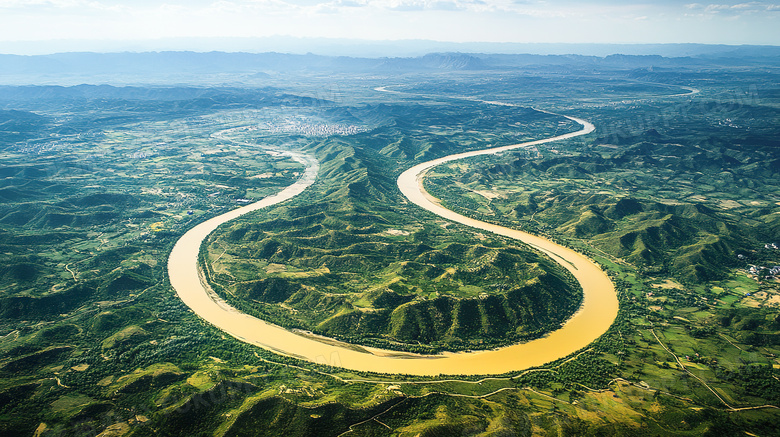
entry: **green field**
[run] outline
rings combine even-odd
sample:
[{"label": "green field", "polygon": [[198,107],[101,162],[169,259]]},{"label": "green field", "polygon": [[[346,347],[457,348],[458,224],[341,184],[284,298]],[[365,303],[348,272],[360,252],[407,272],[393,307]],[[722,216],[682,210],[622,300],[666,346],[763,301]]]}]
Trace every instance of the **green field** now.
[{"label": "green field", "polygon": [[[745,60],[745,67],[711,66],[701,72],[686,64],[653,70],[594,65],[511,67],[474,71],[339,72],[268,76],[260,86],[0,87],[0,435],[74,436],[101,435],[308,435],[777,435],[780,400],[780,283],[768,272],[780,262],[780,219],[777,74],[756,60]],[[561,267],[531,248],[443,220],[407,202],[395,185],[399,173],[417,163],[459,152],[540,139],[578,130],[577,123],[533,108],[585,118],[598,128],[588,136],[438,166],[426,177],[426,188],[449,208],[466,215],[545,236],[591,256],[614,278],[621,310],[611,329],[586,349],[546,366],[505,375],[448,375],[432,378],[360,373],[296,360],[242,343],[199,319],[178,299],[167,281],[166,260],[175,240],[199,222],[278,191],[294,182],[304,168],[277,151],[305,151],[321,161],[317,182],[294,199],[225,224],[203,243],[200,262],[211,286],[236,308],[286,327],[303,329],[359,344],[422,352],[487,349],[541,336],[563,323],[580,306],[581,289]],[[337,83],[338,93],[316,93]],[[701,91],[684,97],[683,87]]]}]

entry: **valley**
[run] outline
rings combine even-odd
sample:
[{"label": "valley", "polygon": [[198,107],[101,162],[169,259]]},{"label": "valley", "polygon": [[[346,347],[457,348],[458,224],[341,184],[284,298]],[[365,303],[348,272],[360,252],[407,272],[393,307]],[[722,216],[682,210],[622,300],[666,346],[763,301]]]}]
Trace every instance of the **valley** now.
[{"label": "valley", "polygon": [[[610,279],[591,261],[575,252],[540,238],[459,216],[441,208],[422,188],[422,178],[426,171],[443,163],[469,157],[561,140],[592,132],[595,128],[587,122],[574,119],[584,126],[582,130],[552,138],[495,149],[482,150],[449,156],[418,165],[400,175],[398,181],[402,194],[416,204],[443,217],[474,228],[509,237],[529,245],[554,259],[571,273],[583,290],[583,302],[572,318],[562,323],[562,327],[539,339],[488,351],[452,354],[426,355],[401,354],[383,350],[360,348],[348,343],[338,343],[331,339],[302,335],[251,317],[246,317],[217,297],[209,287],[201,284],[202,279],[195,254],[202,241],[221,224],[257,209],[270,206],[289,199],[313,183],[319,166],[310,162],[301,180],[276,195],[246,207],[220,216],[186,233],[177,243],[169,260],[169,277],[179,296],[198,315],[238,339],[279,353],[313,362],[323,361],[329,357],[338,357],[327,364],[349,369],[370,372],[428,375],[447,374],[497,374],[514,372],[562,358],[586,346],[608,329],[617,312],[617,302]],[[266,286],[265,293],[272,293],[271,287],[284,289],[283,276]],[[496,304],[480,306],[480,313],[495,311]],[[394,290],[387,288],[382,297],[392,294]],[[484,294],[478,298],[485,300],[490,298]],[[302,163],[308,158],[298,157]],[[457,305],[464,308],[461,300]],[[433,305],[439,305],[435,299]]]},{"label": "valley", "polygon": [[[771,268],[780,264],[777,133],[779,104],[774,63],[759,57],[732,61],[653,58],[536,59],[485,56],[478,71],[451,65],[478,65],[454,54],[417,60],[364,62],[335,60],[297,70],[277,56],[276,71],[225,74],[215,83],[114,86],[3,86],[0,96],[0,435],[254,435],[259,428],[269,435],[771,435],[777,433],[780,379],[780,286]],[[526,362],[514,355],[498,366],[433,367],[417,372],[406,356],[478,356],[554,339],[588,308],[589,283],[557,262],[562,246],[584,255],[615,292],[619,304],[585,322],[591,329],[565,351]],[[200,286],[197,268],[218,297],[242,313],[268,321],[322,346],[313,357],[277,348],[278,353],[239,340],[181,302],[177,276],[168,272],[179,256],[187,258],[189,287]],[[351,366],[351,354],[359,350],[381,351],[387,366]],[[512,236],[522,231],[559,244],[545,253],[542,239],[528,245]],[[403,173],[429,161],[472,153],[424,170]],[[203,232],[186,245],[176,245],[192,228]],[[421,209],[422,189],[439,201]],[[578,120],[587,120],[595,128],[585,136]],[[240,214],[260,199],[262,208]],[[227,213],[234,220],[208,222]],[[116,77],[129,82],[132,69]]]}]

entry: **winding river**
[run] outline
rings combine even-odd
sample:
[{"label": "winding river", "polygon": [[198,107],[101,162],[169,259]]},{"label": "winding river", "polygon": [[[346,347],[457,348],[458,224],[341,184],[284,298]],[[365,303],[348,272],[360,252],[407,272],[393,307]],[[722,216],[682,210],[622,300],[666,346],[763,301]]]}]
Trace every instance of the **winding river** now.
[{"label": "winding river", "polygon": [[307,166],[304,174],[298,181],[277,194],[211,219],[196,226],[181,237],[172,250],[168,263],[170,282],[180,299],[200,317],[239,340],[285,355],[309,361],[353,370],[391,374],[429,375],[448,374],[503,374],[538,366],[567,356],[585,347],[607,331],[617,316],[618,302],[612,282],[601,268],[582,254],[538,236],[469,218],[444,208],[423,189],[422,180],[428,170],[440,164],[468,157],[489,154],[561,140],[587,134],[595,129],[593,125],[581,119],[566,117],[582,125],[582,130],[545,139],[507,146],[456,154],[419,164],[402,173],[398,179],[398,187],[410,201],[431,212],[449,220],[521,241],[545,253],[572,273],[582,286],[584,295],[581,307],[561,328],[539,339],[491,350],[464,352],[448,352],[435,355],[424,355],[392,351],[349,344],[332,339],[298,331],[291,331],[240,312],[215,295],[205,283],[198,267],[198,253],[203,240],[220,225],[244,214],[282,202],[299,194],[314,182],[319,167],[315,158],[303,154],[286,152],[288,156]]}]

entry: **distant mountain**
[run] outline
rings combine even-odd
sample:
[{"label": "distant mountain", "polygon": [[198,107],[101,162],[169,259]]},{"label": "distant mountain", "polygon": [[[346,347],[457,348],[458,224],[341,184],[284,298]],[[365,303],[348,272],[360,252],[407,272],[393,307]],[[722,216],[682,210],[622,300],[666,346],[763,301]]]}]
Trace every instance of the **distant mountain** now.
[{"label": "distant mountain", "polygon": [[337,38],[306,38],[286,36],[225,38],[169,38],[143,41],[75,40],[0,42],[0,53],[31,54],[45,54],[71,52],[99,52],[103,53],[128,52],[216,51],[257,53],[276,52],[302,55],[315,54],[324,56],[373,58],[394,57],[418,57],[430,53],[456,52],[468,53],[556,55],[576,55],[604,57],[613,54],[638,55],[656,55],[668,57],[747,56],[753,51],[761,52],[763,57],[768,55],[766,50],[774,50],[774,56],[778,55],[778,48],[765,46],[681,43],[677,44],[618,44],[562,43],[451,42],[418,39],[398,40],[368,40]]},{"label": "distant mountain", "polygon": [[49,121],[48,118],[40,115],[25,111],[11,110],[0,110],[0,151],[7,145],[34,137]]},{"label": "distant mountain", "polygon": [[[227,52],[192,52],[186,51],[101,53],[77,52],[30,56],[0,55],[0,83],[11,84],[149,83],[179,83],[206,82],[210,83],[261,82],[275,76],[288,74],[389,73],[445,71],[476,71],[490,69],[506,69],[522,67],[569,66],[580,68],[625,69],[660,67],[681,67],[696,68],[722,66],[757,65],[780,66],[780,47],[738,46],[697,46],[675,52],[694,53],[688,56],[666,57],[660,55],[612,54],[607,56],[516,54],[496,54],[449,52],[433,53],[415,57],[355,57],[302,54]],[[614,46],[614,50],[629,49],[633,46]]]},{"label": "distant mountain", "polygon": [[478,57],[457,53],[436,53],[414,58],[360,58],[323,56],[310,54],[302,55],[276,53],[174,52],[154,52],[134,53],[65,53],[35,56],[0,55],[0,74],[18,74],[31,73],[35,74],[78,73],[89,71],[96,74],[131,72],[155,74],[170,73],[215,73],[280,71],[317,71],[378,70],[389,66],[409,70],[447,70],[478,69],[484,67]]}]

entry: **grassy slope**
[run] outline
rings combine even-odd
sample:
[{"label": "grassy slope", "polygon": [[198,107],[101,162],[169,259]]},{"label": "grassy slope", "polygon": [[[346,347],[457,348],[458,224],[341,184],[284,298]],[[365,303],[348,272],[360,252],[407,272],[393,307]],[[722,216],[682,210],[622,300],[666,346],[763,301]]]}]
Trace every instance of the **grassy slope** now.
[{"label": "grassy slope", "polygon": [[[248,431],[282,431],[290,435],[338,435],[352,427],[354,435],[475,435],[712,435],[777,434],[777,413],[770,409],[729,412],[708,390],[681,369],[650,331],[679,356],[689,370],[712,386],[736,407],[777,403],[777,371],[771,369],[776,354],[777,312],[765,302],[777,292],[768,284],[743,277],[693,286],[670,283],[665,276],[640,275],[606,258],[598,258],[613,274],[620,290],[622,312],[614,328],[583,355],[510,379],[491,379],[475,383],[460,381],[415,384],[402,377],[337,373],[339,378],[378,379],[386,382],[345,382],[313,371],[339,372],[327,366],[287,367],[302,364],[242,344],[201,323],[171,295],[160,269],[175,234],[154,233],[159,239],[125,247],[123,238],[105,234],[106,245],[95,239],[102,230],[78,228],[37,228],[41,221],[26,221],[30,226],[20,229],[9,223],[2,224],[3,255],[3,271],[4,298],[42,298],[67,293],[80,299],[60,313],[56,306],[38,305],[19,318],[4,318],[0,341],[0,435],[21,435],[95,435],[108,429],[135,435],[233,435]],[[363,140],[390,158],[379,162],[393,171],[424,145],[447,145],[419,133],[432,128],[424,126],[401,141],[389,134]],[[58,165],[65,155],[32,155],[36,162],[0,166],[0,172],[36,171],[57,176],[56,182],[77,180],[97,167]],[[98,279],[83,290],[59,286],[73,280],[63,257],[43,266],[38,258],[51,259],[45,245],[60,245],[58,255],[80,259],[79,251],[99,255],[71,268],[80,280]],[[349,220],[364,218],[349,232],[358,234],[382,229],[372,210],[354,208]],[[546,103],[549,98],[548,85],[524,86],[532,77],[507,81],[506,95],[536,91]],[[340,186],[331,201],[351,192],[358,196],[375,187],[356,176],[353,187]],[[405,209],[393,223],[408,223],[406,230],[419,237],[430,238]],[[758,190],[775,171],[761,173],[761,161],[752,164],[756,174],[742,179]],[[750,217],[777,236],[778,216],[758,212]],[[125,286],[138,279],[137,274],[152,279],[155,285],[140,293]],[[569,80],[556,75],[550,80],[567,99],[572,88]],[[25,195],[42,194],[35,201],[49,201],[57,191],[40,191],[31,184]],[[109,301],[102,301],[105,287],[119,279],[116,295]],[[773,251],[750,252],[756,262],[775,260]],[[645,185],[627,173],[620,178],[639,192]],[[197,147],[197,135],[189,128],[184,144]],[[470,112],[454,104],[453,122]],[[148,131],[151,138],[166,137],[159,125]],[[376,297],[384,305],[394,305],[395,296]],[[157,216],[141,215],[144,224],[158,222]],[[470,147],[464,134],[453,147]],[[3,196],[25,189],[16,182]],[[296,210],[303,217],[314,216],[317,210]],[[301,233],[320,231],[295,223]],[[215,161],[229,162],[233,157],[224,156],[209,163],[216,170]],[[582,228],[587,232],[599,231],[599,223]],[[397,130],[403,135],[414,126],[408,123]],[[717,183],[720,178],[707,175],[706,183]],[[264,231],[246,226],[248,235]],[[86,112],[82,126],[95,117]],[[185,178],[197,185],[197,174]],[[609,218],[607,200],[602,214]],[[501,89],[498,80],[489,89]],[[116,168],[121,159],[105,167]]]},{"label": "grassy slope", "polygon": [[[608,155],[600,148],[569,158],[554,157],[537,160],[518,158],[501,164],[477,165],[474,172],[460,175],[454,170],[446,171],[447,179],[429,182],[431,189],[455,207],[478,209],[526,226],[542,224],[569,238],[588,240],[594,247],[653,272],[665,272],[683,281],[696,283],[725,278],[732,268],[745,265],[736,255],[748,256],[753,250],[774,238],[776,209],[765,200],[779,183],[771,160],[772,150],[759,148],[753,153],[716,148],[707,151],[698,146],[667,145],[642,142]],[[490,202],[485,210],[486,200],[474,197],[470,192],[511,185],[514,178],[522,189],[516,195],[512,190]],[[730,184],[754,187],[743,197],[736,193],[724,194]],[[702,185],[678,186],[676,191],[671,191],[677,182],[697,178]],[[653,183],[657,192],[635,190],[637,185],[649,187]],[[538,179],[554,181],[536,189],[532,188]],[[716,184],[717,178],[723,181],[717,186],[706,186],[706,181]],[[626,180],[625,175],[630,172],[633,180]],[[464,205],[463,197],[472,200]]]},{"label": "grassy slope", "polygon": [[[261,219],[244,220],[231,225],[210,240],[205,266],[228,301],[276,323],[364,344],[421,351],[444,349],[455,350],[497,346],[541,335],[567,319],[579,305],[579,290],[561,267],[527,249],[493,238],[482,242],[467,230],[455,235],[439,224],[429,225],[413,216],[424,213],[403,204],[393,182],[397,150],[371,148],[376,138],[394,137],[397,128],[411,119],[442,123],[430,113],[435,109],[416,106],[409,108],[386,107],[386,127],[355,138],[325,141],[316,151],[323,163],[319,179],[308,195],[311,201],[297,207],[287,207],[260,214]],[[417,140],[420,145],[407,144],[407,152],[422,159],[452,152],[451,146],[424,137]],[[372,119],[375,107],[362,110]],[[219,257],[219,265],[208,264]]]}]

